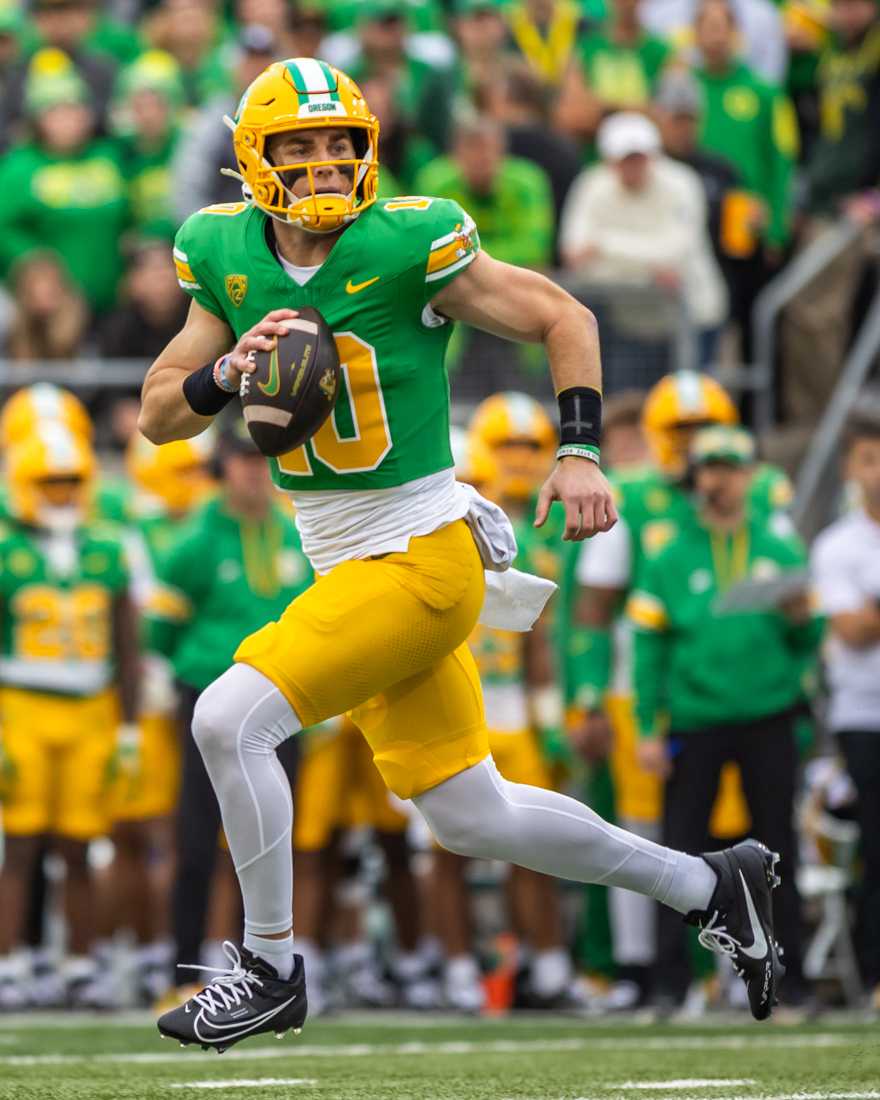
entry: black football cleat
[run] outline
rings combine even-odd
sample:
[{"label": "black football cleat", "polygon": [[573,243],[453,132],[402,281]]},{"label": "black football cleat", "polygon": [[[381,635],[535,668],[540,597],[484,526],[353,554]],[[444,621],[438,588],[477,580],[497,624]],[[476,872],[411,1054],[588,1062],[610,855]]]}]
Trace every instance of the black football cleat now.
[{"label": "black football cleat", "polygon": [[[282,980],[270,964],[244,948],[240,952],[227,940],[224,950],[231,963],[230,969],[215,971],[218,975],[200,992],[180,1006],[162,1015],[157,1022],[161,1036],[178,1040],[182,1046],[199,1043],[203,1049],[214,1048],[220,1053],[241,1040],[258,1034],[272,1032],[280,1039],[289,1030],[299,1034],[307,1014],[307,1004],[304,969],[301,956],[296,955],[291,979]],[[215,970],[206,966],[192,969]]]},{"label": "black football cleat", "polygon": [[755,839],[748,839],[731,848],[701,856],[718,875],[718,881],[707,911],[688,913],[686,921],[700,928],[699,941],[707,949],[730,958],[737,973],[745,983],[752,1015],[758,1020],[767,1019],[777,1002],[777,988],[786,970],[780,960],[782,952],[774,936],[771,892],[781,881],[775,869],[780,857]]}]

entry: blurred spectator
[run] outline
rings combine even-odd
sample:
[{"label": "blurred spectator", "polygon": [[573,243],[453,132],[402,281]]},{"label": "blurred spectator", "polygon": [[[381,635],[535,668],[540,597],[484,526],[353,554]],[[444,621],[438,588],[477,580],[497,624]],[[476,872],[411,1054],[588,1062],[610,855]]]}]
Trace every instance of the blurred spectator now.
[{"label": "blurred spectator", "polygon": [[553,231],[553,206],[549,183],[541,170],[529,162],[506,155],[504,132],[499,124],[486,117],[462,119],[456,128],[451,156],[437,158],[420,172],[416,181],[416,192],[455,199],[468,211],[477,223],[483,245],[496,259],[529,267],[548,267],[552,257]]},{"label": "blurred spectator", "polygon": [[4,145],[14,139],[26,113],[25,93],[33,79],[58,73],[71,66],[87,86],[96,115],[98,128],[103,127],[111,97],[118,64],[107,54],[95,49],[88,41],[96,25],[96,9],[92,0],[35,0],[32,11],[33,25],[36,35],[35,48],[11,71],[5,90],[0,127],[0,140]]},{"label": "blurred spectator", "polygon": [[211,97],[228,91],[231,83],[227,62],[222,49],[224,32],[217,5],[213,0],[162,0],[145,23],[145,34],[152,46],[166,51],[174,57],[180,68],[186,102],[192,106],[199,106]]},{"label": "blurred spectator", "polygon": [[80,293],[72,287],[65,270],[56,253],[47,250],[30,252],[15,263],[10,273],[15,309],[7,338],[6,355],[17,361],[42,360],[66,360],[76,357],[84,337],[88,319],[88,310]]},{"label": "blurred spectator", "polygon": [[128,183],[132,220],[137,232],[172,239],[177,226],[173,210],[171,188],[171,162],[179,137],[178,119],[183,100],[183,91],[176,62],[169,54],[154,49],[145,53],[122,73],[117,94],[116,128],[120,133],[125,175]]},{"label": "blurred spectator", "polygon": [[[288,34],[289,48],[285,50],[283,56],[294,57],[323,57],[322,44],[326,34],[327,26],[325,14],[320,6],[312,6],[309,2],[302,4],[294,3],[289,14]],[[241,18],[241,24],[256,23],[262,25],[268,25],[262,20]],[[242,14],[246,11],[243,5]]]},{"label": "blurred spectator", "polygon": [[557,225],[565,198],[571,185],[581,168],[581,162],[577,147],[567,138],[552,129],[549,123],[546,93],[537,78],[520,62],[511,60],[486,90],[485,101],[487,112],[504,126],[507,134],[507,147],[510,155],[532,161],[544,171],[550,183]]},{"label": "blurred spectator", "polygon": [[[779,87],[785,84],[787,68],[787,51],[784,27],[779,4],[766,0],[731,0],[732,15],[739,29],[737,56],[763,79]],[[644,0],[640,13],[643,24],[653,33],[668,39],[689,61],[700,62],[700,45],[694,41],[694,26],[701,0]]]},{"label": "blurred spectator", "polygon": [[693,322],[708,338],[724,320],[726,303],[723,282],[712,252],[706,228],[706,201],[699,177],[690,168],[661,155],[659,131],[646,117],[630,112],[622,112],[607,119],[600,128],[597,145],[604,164],[585,170],[573,184],[565,205],[560,231],[560,249],[566,267],[590,280],[609,283],[649,283],[666,290],[682,294]]},{"label": "blurred spectator", "polygon": [[278,44],[270,30],[261,26],[255,25],[242,27],[237,38],[238,50],[233,72],[234,88],[208,101],[186,128],[180,139],[172,166],[172,192],[177,222],[181,223],[194,211],[213,203],[242,201],[241,182],[220,174],[222,168],[237,170],[238,166],[233,155],[232,136],[223,121],[224,116],[234,116],[240,96],[250,84],[278,55]]},{"label": "blurred spectator", "polygon": [[640,0],[609,0],[609,15],[601,28],[584,36],[565,78],[556,110],[557,125],[565,132],[579,139],[592,140],[605,115],[621,109],[647,107],[665,67],[673,56],[669,43],[644,31],[640,21]]},{"label": "blurred spectator", "polygon": [[[731,760],[738,763],[755,834],[782,857],[785,873],[774,901],[779,941],[784,943],[789,986],[800,978],[800,911],[795,883],[797,858],[793,819],[797,755],[793,714],[801,696],[801,672],[807,659],[817,651],[823,622],[812,614],[806,590],[806,552],[795,536],[776,535],[773,520],[748,514],[747,501],[755,460],[753,439],[742,428],[716,426],[699,432],[689,449],[700,522],[685,525],[647,565],[638,590],[630,599],[627,610],[636,628],[634,680],[641,766],[666,778],[662,843],[697,854],[704,848],[722,766]],[[679,997],[687,985],[686,939],[680,916],[659,912],[659,983],[666,996]],[[762,601],[741,582],[758,583],[780,586],[777,594]],[[779,584],[784,574],[791,574],[788,587]]]},{"label": "blurred spectator", "polygon": [[735,163],[741,178],[742,192],[727,199],[722,228],[722,248],[728,260],[725,267],[732,286],[733,317],[740,329],[743,362],[751,362],[751,309],[772,268],[779,264],[790,233],[793,170],[798,151],[797,121],[788,98],[760,78],[737,58],[738,34],[735,11],[728,0],[704,0],[697,15],[696,36],[703,64],[694,71],[703,92],[704,110],[700,142],[702,149]]},{"label": "blurred spectator", "polygon": [[[253,25],[257,25],[267,28],[272,34],[276,42],[279,57],[320,56],[321,34],[316,38],[306,31],[308,24],[304,19],[300,25],[307,36],[299,42],[295,42],[292,30],[295,20],[303,18],[297,8],[286,0],[236,0],[233,25],[237,28]],[[317,21],[317,26],[323,26],[323,18],[317,11],[305,15],[313,15]],[[298,47],[306,47],[305,53]]]},{"label": "blurred spectator", "polygon": [[730,161],[706,152],[699,147],[698,141],[703,113],[701,88],[692,75],[685,71],[671,71],[664,77],[654,103],[655,114],[661,134],[666,155],[692,169],[700,177],[707,201],[709,234],[717,257],[721,260],[723,269],[723,251],[720,239],[722,212],[726,198],[737,187],[739,176]]},{"label": "blurred spectator", "polygon": [[187,300],[179,288],[170,249],[164,241],[146,239],[133,249],[122,288],[123,303],[106,320],[99,334],[100,355],[110,358],[155,358],[181,328],[187,313]]},{"label": "blurred spectator", "polygon": [[[832,0],[831,19],[836,36],[827,46],[819,66],[820,130],[806,168],[807,195],[806,216],[800,230],[799,245],[805,248],[825,231],[832,220],[844,213],[862,226],[875,225],[880,214],[880,9],[873,0]],[[806,286],[786,311],[783,330],[784,390],[787,418],[809,430],[825,409],[842,367],[851,332],[853,303],[869,257],[870,234],[864,232]]]},{"label": "blurred spectator", "polygon": [[0,273],[6,277],[14,260],[35,249],[55,248],[94,312],[101,313],[113,306],[122,266],[119,239],[129,216],[119,152],[114,142],[94,137],[95,114],[90,103],[88,88],[72,69],[57,75],[29,80],[25,102],[34,138],[11,149],[0,162],[0,190],[5,198],[0,211]]},{"label": "blurred spectator", "polygon": [[448,149],[454,115],[466,110],[474,110],[491,88],[500,71],[508,32],[501,11],[495,0],[453,0],[450,26],[459,52],[452,70],[436,72],[426,87],[419,117],[420,127],[439,149]]},{"label": "blurred spectator", "polygon": [[813,548],[814,579],[822,609],[829,616],[830,637],[825,656],[830,690],[828,724],[838,741],[857,792],[863,866],[860,923],[860,957],[864,980],[874,993],[874,1008],[880,1008],[880,789],[880,414],[856,413],[848,427],[845,445],[846,477],[859,493],[859,506],[819,535]]},{"label": "blurred spectator", "polygon": [[572,0],[518,0],[505,9],[512,43],[541,84],[554,88],[560,85],[585,27],[584,13],[580,5]]},{"label": "blurred spectator", "polygon": [[413,121],[418,117],[419,109],[434,72],[434,66],[408,49],[408,37],[409,31],[407,6],[398,0],[363,0],[358,7],[358,22],[359,54],[351,59],[345,71],[359,84],[375,76],[384,76],[391,81],[395,102],[402,118]]},{"label": "blurred spectator", "polygon": [[25,24],[20,9],[12,3],[0,4],[0,95],[2,102],[6,103],[7,86],[22,52],[22,39],[26,36]]},{"label": "blurred spectator", "polygon": [[420,169],[434,158],[437,152],[434,146],[417,132],[411,121],[400,114],[394,94],[393,81],[383,75],[369,78],[361,88],[372,112],[379,120],[379,160],[381,167],[379,178],[380,193],[382,197],[416,193],[415,178]]}]

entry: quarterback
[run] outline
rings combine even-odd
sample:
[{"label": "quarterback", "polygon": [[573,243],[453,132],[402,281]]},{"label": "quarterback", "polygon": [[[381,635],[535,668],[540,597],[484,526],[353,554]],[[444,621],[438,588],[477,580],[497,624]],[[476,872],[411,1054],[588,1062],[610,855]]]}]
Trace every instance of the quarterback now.
[{"label": "quarterback", "polygon": [[305,305],[319,309],[335,335],[346,383],[334,413],[305,446],[272,461],[274,480],[293,496],[303,545],[319,577],[280,617],[243,641],[229,670],[202,693],[193,718],[193,733],[217,794],[244,901],[245,931],[242,952],[229,946],[230,965],[188,1002],[158,1020],[162,1035],[220,1050],[256,1033],[298,1031],[306,1016],[305,974],[292,937],[291,798],[275,752],[282,740],[335,715],[347,712],[366,737],[387,787],[416,805],[442,846],[466,856],[499,859],[570,879],[622,886],[657,898],[700,926],[703,944],[730,956],[747,983],[754,1015],[769,1016],[781,970],[772,924],[773,854],[754,840],[705,858],[674,852],[607,824],[587,807],[552,791],[507,782],[492,763],[478,675],[466,642],[485,602],[485,563],[470,524],[475,498],[455,483],[449,441],[449,399],[444,354],[452,321],[459,320],[507,338],[544,344],[559,402],[561,424],[558,462],[540,491],[535,524],[543,525],[553,499],[563,503],[566,540],[582,539],[613,527],[615,504],[598,464],[601,377],[597,330],[591,313],[542,275],[497,262],[481,250],[474,221],[452,200],[409,196],[377,202],[378,124],[353,80],[320,60],[299,58],[273,63],[248,87],[230,124],[246,202],[203,209],[182,225],[174,247],[178,276],[193,300],[186,324],[150,368],[143,389],[140,430],[157,444],[201,433],[254,370],[253,353],[269,349]]}]

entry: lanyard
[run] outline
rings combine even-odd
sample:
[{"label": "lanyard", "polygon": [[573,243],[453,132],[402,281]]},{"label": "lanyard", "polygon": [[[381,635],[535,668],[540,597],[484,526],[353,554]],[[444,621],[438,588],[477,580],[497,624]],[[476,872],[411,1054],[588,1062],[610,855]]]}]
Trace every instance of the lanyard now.
[{"label": "lanyard", "polygon": [[533,69],[537,71],[546,82],[556,84],[561,80],[574,44],[579,18],[578,10],[574,4],[559,2],[556,7],[545,38],[523,6],[513,8],[510,17],[511,30],[518,47]]},{"label": "lanyard", "polygon": [[710,540],[714,571],[719,591],[726,591],[736,581],[746,576],[749,556],[749,535],[747,527],[743,527],[731,535],[710,530]]},{"label": "lanyard", "polygon": [[281,585],[278,560],[283,538],[282,528],[274,516],[261,523],[242,521],[240,525],[244,573],[249,587],[254,594],[266,598],[272,598],[278,595]]}]

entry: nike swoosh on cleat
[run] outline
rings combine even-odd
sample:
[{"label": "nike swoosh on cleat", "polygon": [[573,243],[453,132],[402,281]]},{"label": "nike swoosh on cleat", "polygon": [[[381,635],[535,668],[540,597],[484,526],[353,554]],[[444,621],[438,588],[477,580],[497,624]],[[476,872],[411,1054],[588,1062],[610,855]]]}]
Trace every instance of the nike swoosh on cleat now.
[{"label": "nike swoosh on cleat", "polygon": [[747,911],[753,934],[753,944],[748,947],[741,946],[740,951],[749,958],[760,959],[767,955],[768,945],[766,937],[745,879],[741,870],[738,870],[745,896]]},{"label": "nike swoosh on cleat", "polygon": [[[238,1026],[238,1022],[226,1024],[214,1024],[204,1016],[204,1010],[201,1011],[194,1021],[193,1028],[195,1035],[202,1041],[210,1042],[220,1038],[226,1042],[242,1037],[273,1018],[290,1005],[298,998],[294,995],[283,1003],[251,1020],[247,1026],[232,1034],[228,1033],[228,1029]],[[218,1033],[227,1032],[212,1037],[202,1034],[199,1028],[200,1022]]]}]

